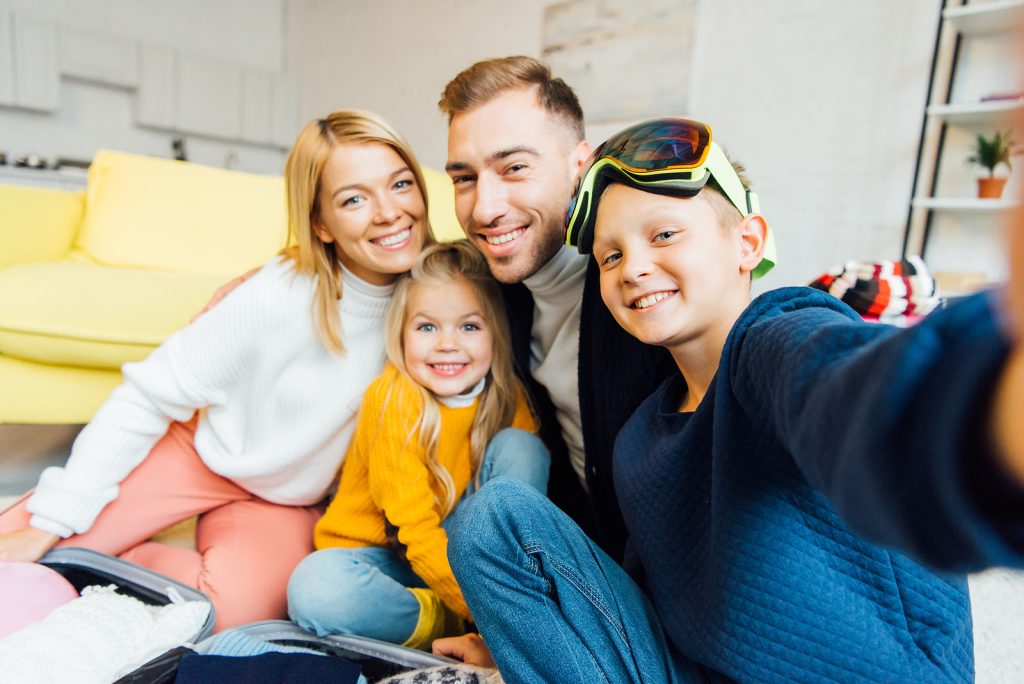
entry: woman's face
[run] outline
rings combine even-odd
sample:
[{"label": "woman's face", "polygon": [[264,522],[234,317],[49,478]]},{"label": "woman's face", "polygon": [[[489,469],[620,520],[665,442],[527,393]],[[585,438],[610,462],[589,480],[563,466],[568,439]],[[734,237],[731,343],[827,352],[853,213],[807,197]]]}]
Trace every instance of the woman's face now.
[{"label": "woman's face", "polygon": [[337,257],[348,270],[366,282],[379,285],[391,283],[396,276],[409,270],[423,245],[427,228],[427,214],[421,188],[417,184],[413,172],[399,154],[387,144],[369,142],[339,144],[333,148],[321,174],[318,202],[319,212],[313,221],[314,231],[321,241],[334,244]]}]

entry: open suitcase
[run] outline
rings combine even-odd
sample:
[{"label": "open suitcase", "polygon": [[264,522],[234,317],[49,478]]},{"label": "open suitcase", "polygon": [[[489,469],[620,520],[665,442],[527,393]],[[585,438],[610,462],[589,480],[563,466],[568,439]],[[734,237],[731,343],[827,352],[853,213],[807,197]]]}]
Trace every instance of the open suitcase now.
[{"label": "open suitcase", "polygon": [[[233,630],[264,642],[290,646],[298,646],[322,652],[330,656],[341,657],[358,664],[367,680],[371,682],[411,670],[453,663],[451,659],[373,639],[356,636],[336,635],[321,637],[305,632],[292,622],[281,620],[271,620],[244,625]],[[171,651],[151,661],[120,680],[117,684],[128,683],[164,684],[174,682],[180,659],[192,651],[184,648]],[[200,654],[208,654],[211,639],[206,639],[190,650]]]},{"label": "open suitcase", "polygon": [[[88,585],[117,585],[119,593],[131,596],[151,605],[163,606],[172,602],[166,590],[172,586],[185,600],[196,600],[210,603],[206,595],[192,587],[143,567],[115,557],[85,548],[65,547],[51,550],[37,562],[58,572],[80,592]],[[213,633],[215,619],[215,610],[211,603],[209,616],[192,641],[198,642]]]}]

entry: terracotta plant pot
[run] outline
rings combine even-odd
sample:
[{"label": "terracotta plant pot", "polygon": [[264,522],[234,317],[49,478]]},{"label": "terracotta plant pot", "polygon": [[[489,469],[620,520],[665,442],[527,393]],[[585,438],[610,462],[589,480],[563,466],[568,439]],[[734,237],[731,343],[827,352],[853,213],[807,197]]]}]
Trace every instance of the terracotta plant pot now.
[{"label": "terracotta plant pot", "polygon": [[1007,180],[1006,178],[987,177],[989,178],[978,178],[978,198],[999,199],[1001,196]]}]

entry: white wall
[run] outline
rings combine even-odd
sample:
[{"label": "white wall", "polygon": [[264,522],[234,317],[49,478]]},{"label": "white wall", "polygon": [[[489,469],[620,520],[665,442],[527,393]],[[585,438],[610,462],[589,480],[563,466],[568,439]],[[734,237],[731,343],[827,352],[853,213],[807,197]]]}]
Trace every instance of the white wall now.
[{"label": "white wall", "polygon": [[702,1],[692,79],[692,114],[713,124],[716,136],[748,167],[765,213],[778,236],[780,265],[765,281],[768,286],[805,283],[831,266],[852,259],[898,259],[906,219],[940,4],[939,0],[868,0],[763,2],[759,0]]},{"label": "white wall", "polygon": [[[50,160],[59,157],[88,160],[102,147],[167,157],[171,156],[171,139],[182,132],[190,160],[217,166],[227,166],[256,172],[281,174],[286,144],[275,144],[268,132],[263,142],[254,142],[241,128],[228,122],[229,130],[206,134],[190,131],[188,116],[220,93],[203,93],[201,82],[186,83],[178,72],[174,87],[192,98],[167,103],[167,125],[148,124],[140,111],[137,54],[147,46],[166,51],[180,60],[178,66],[191,64],[210,65],[227,71],[229,76],[255,74],[267,77],[285,72],[284,0],[27,0],[0,0],[0,18],[12,25],[24,19],[37,23],[55,44],[58,63],[53,106],[31,108],[0,105],[0,148],[9,158],[34,152]],[[89,72],[91,60],[98,60],[91,68],[118,69],[120,56],[126,63],[123,77],[116,74],[110,79],[69,76],[67,72]],[[0,37],[0,51],[9,51],[18,34],[12,30]],[[266,96],[266,106],[255,108],[266,120],[273,108],[270,96]],[[292,122],[281,137],[290,141],[297,129]],[[71,54],[87,64],[59,64]],[[42,78],[49,78],[53,68],[44,68]],[[176,114],[185,125],[177,127]]]},{"label": "white wall", "polygon": [[[589,112],[588,138],[596,143],[643,111],[644,115],[679,114],[705,118],[729,149],[747,165],[778,238],[781,264],[761,287],[803,283],[846,259],[898,258],[907,209],[939,5],[939,0],[850,0],[823,2],[816,0],[646,0],[642,3],[617,0],[571,0],[567,2],[481,0],[477,2],[390,0],[373,3],[339,3],[326,0],[294,0],[288,3],[289,59],[300,79],[302,120],[353,105],[378,111],[403,131],[426,164],[438,167],[444,163],[445,125],[435,106],[442,87],[451,77],[477,59],[517,53],[548,57],[576,89]],[[625,89],[620,119],[605,93]]]},{"label": "white wall", "polygon": [[289,0],[288,5],[288,58],[299,80],[301,118],[305,122],[340,108],[359,108],[373,110],[386,118],[409,140],[423,164],[442,169],[446,158],[446,121],[435,105],[445,84],[462,69],[481,59],[519,53],[540,57],[543,0],[379,0],[375,2],[340,2],[329,0]]}]

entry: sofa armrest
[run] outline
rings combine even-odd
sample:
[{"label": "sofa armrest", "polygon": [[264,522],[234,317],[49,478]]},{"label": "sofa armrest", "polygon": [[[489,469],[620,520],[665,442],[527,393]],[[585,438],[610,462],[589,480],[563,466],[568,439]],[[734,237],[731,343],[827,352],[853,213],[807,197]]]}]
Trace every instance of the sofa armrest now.
[{"label": "sofa armrest", "polygon": [[84,211],[85,191],[68,191],[7,184],[0,184],[0,267],[32,261],[51,261],[61,259],[70,251]]}]

